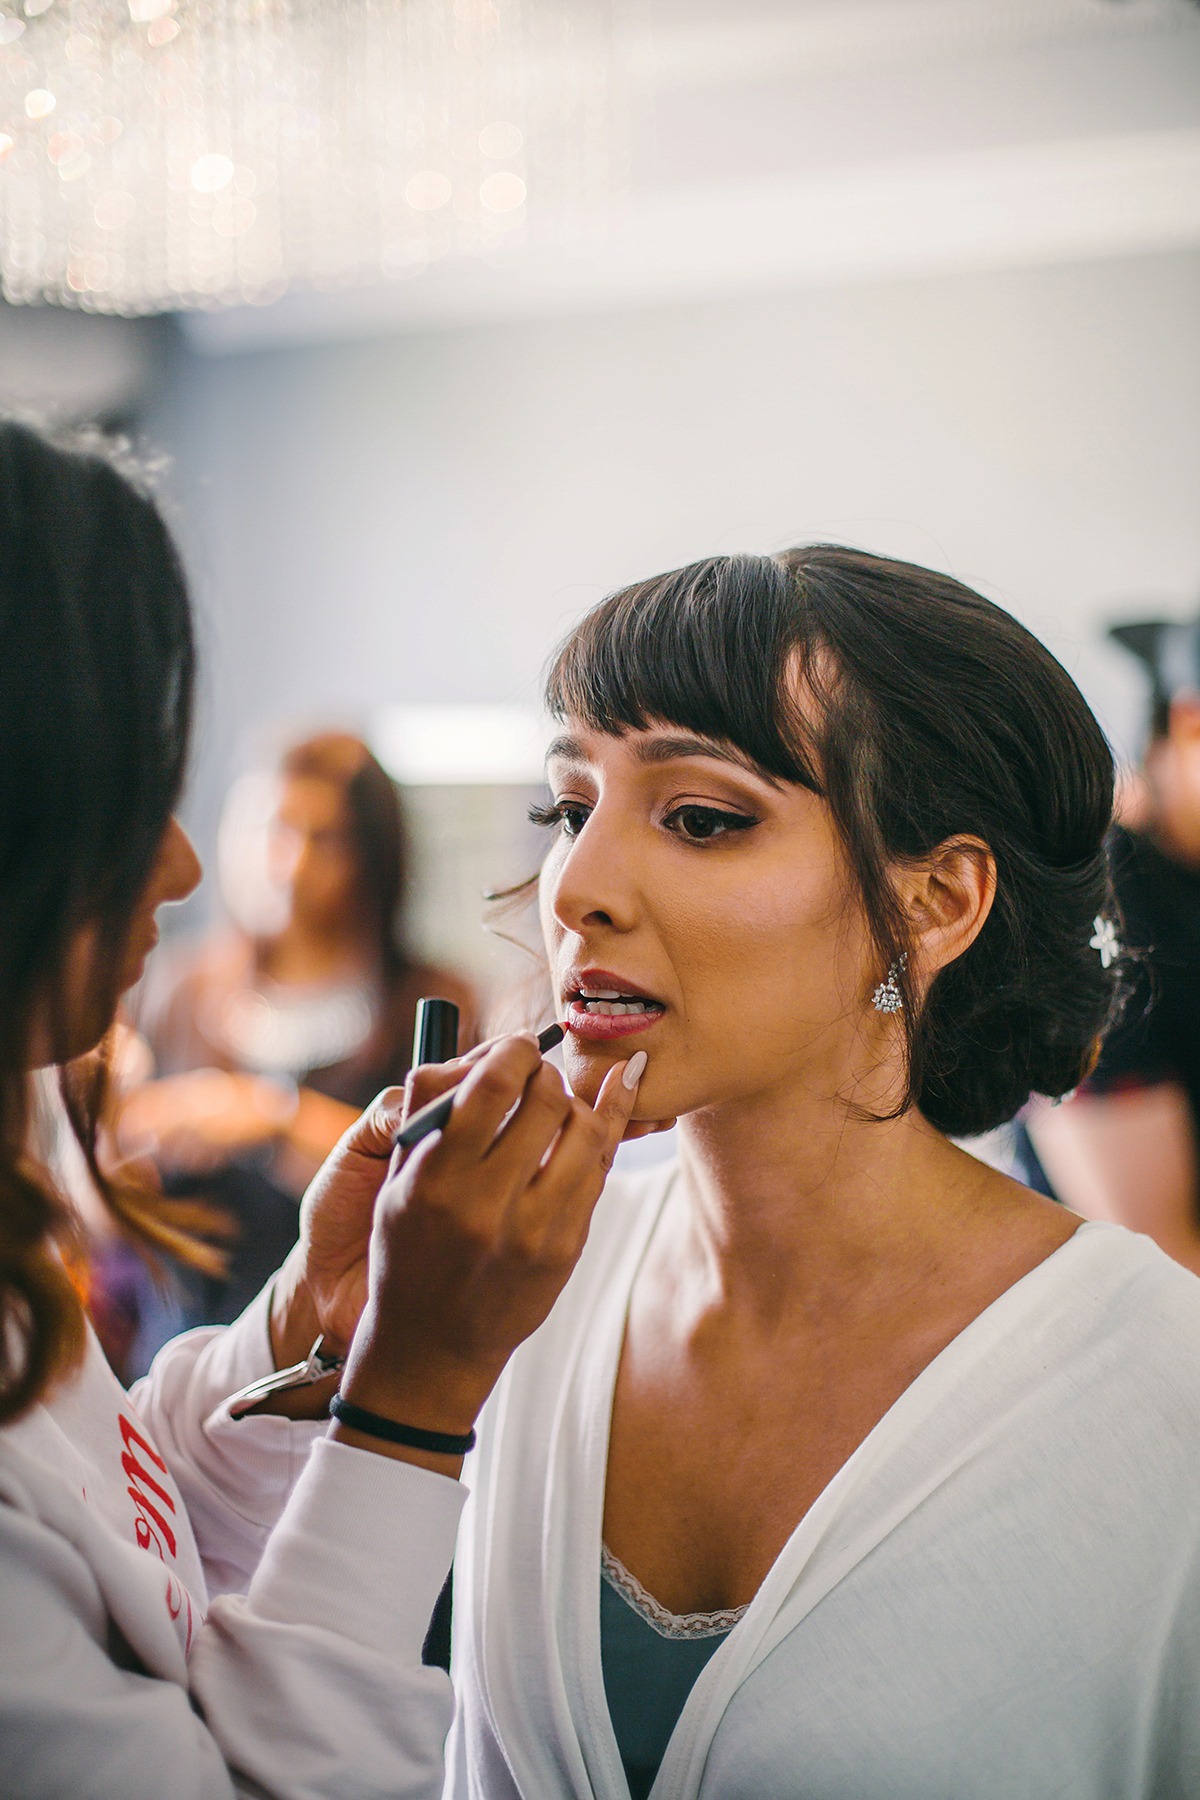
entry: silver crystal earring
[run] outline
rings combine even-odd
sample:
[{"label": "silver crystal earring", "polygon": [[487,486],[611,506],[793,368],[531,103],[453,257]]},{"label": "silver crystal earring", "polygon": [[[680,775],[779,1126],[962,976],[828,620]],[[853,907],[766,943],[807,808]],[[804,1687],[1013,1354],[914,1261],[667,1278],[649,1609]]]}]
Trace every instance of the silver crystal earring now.
[{"label": "silver crystal earring", "polygon": [[889,968],[886,979],[875,987],[873,998],[873,1005],[876,1011],[886,1014],[895,1014],[902,1009],[903,1000],[897,977],[907,966],[907,955],[903,953]]}]

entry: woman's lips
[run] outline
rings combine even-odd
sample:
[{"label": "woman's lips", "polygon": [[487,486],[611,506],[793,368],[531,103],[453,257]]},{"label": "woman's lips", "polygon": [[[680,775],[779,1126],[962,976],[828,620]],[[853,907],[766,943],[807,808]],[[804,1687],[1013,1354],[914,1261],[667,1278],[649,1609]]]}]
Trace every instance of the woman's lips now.
[{"label": "woman's lips", "polygon": [[642,1012],[628,1012],[620,1014],[605,1014],[588,1012],[582,1000],[577,996],[570,1000],[563,1012],[563,1022],[571,1032],[577,1036],[598,1041],[607,1041],[648,1030],[664,1016],[664,1008],[654,1007]]},{"label": "woman's lips", "polygon": [[141,978],[147,960],[160,941],[160,934],[156,923],[152,922],[144,944],[136,950],[130,949],[123,982],[123,989],[133,985]]}]

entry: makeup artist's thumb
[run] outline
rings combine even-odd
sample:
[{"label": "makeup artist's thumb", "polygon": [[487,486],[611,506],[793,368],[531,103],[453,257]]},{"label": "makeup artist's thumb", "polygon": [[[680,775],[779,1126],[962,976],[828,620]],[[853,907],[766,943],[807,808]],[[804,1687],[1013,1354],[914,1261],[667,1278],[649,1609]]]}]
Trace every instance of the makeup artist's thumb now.
[{"label": "makeup artist's thumb", "polygon": [[383,1089],[345,1132],[331,1153],[329,1160],[347,1161],[355,1157],[363,1157],[387,1160],[391,1154],[393,1137],[399,1126],[404,1104],[404,1089],[398,1085]]},{"label": "makeup artist's thumb", "polygon": [[610,1069],[603,1082],[593,1110],[605,1127],[605,1139],[602,1154],[606,1167],[611,1166],[612,1159],[624,1133],[637,1098],[638,1085],[647,1063],[645,1051],[638,1051],[624,1064]]}]

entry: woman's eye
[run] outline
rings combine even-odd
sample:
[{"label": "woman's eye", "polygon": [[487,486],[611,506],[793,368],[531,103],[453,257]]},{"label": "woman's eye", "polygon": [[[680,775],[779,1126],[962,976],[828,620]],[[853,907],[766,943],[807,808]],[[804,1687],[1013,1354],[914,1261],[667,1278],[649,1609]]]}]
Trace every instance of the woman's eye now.
[{"label": "woman's eye", "polygon": [[545,827],[552,828],[561,824],[565,835],[572,838],[577,837],[586,823],[591,809],[578,803],[559,802],[546,806],[532,806],[528,815],[532,823]]},{"label": "woman's eye", "polygon": [[687,805],[677,809],[669,815],[664,822],[667,827],[688,841],[705,841],[731,833],[748,829],[756,823],[754,817],[697,805]]}]

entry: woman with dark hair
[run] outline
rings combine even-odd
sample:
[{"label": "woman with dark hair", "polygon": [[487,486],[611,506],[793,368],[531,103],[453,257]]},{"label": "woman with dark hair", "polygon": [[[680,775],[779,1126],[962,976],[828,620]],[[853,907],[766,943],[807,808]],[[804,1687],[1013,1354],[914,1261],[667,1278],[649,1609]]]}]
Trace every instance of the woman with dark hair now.
[{"label": "woman with dark hair", "polygon": [[194,659],[189,609],[178,560],[153,502],[97,448],[55,446],[23,426],[0,424],[0,1763],[4,1800],[229,1800],[236,1794],[303,1800],[439,1795],[451,1696],[445,1674],[421,1663],[422,1641],[451,1559],[463,1493],[456,1480],[473,1419],[514,1345],[542,1320],[567,1276],[635,1095],[615,1074],[596,1111],[570,1099],[530,1038],[510,1038],[409,1083],[414,1102],[461,1082],[446,1129],[403,1164],[391,1151],[406,1096],[390,1089],[344,1137],[303,1200],[300,1243],[276,1278],[232,1327],[195,1331],[165,1348],[145,1381],[127,1395],[108,1369],[80,1302],[79,1222],[38,1153],[31,1072],[54,1066],[93,1181],[126,1234],[148,1248],[198,1255],[171,1201],[107,1176],[94,1150],[107,1070],[101,1043],[155,940],[156,907],[185,897],[199,878],[194,852],[172,815],[186,756]]},{"label": "woman with dark hair", "polygon": [[[402,906],[407,872],[404,826],[396,788],[364,743],[347,733],[327,732],[289,747],[268,779],[253,775],[234,786],[223,829],[224,886],[238,922],[209,941],[164,949],[149,971],[137,1017],[153,1051],[159,1077],[122,1096],[117,1131],[126,1149],[153,1156],[171,1192],[213,1202],[233,1224],[226,1273],[190,1282],[194,1322],[226,1322],[236,1316],[295,1242],[299,1196],[340,1136],[382,1087],[401,1082],[410,1067],[417,1002],[422,995],[441,995],[460,1006],[462,1050],[475,1043],[474,998],[460,977],[414,958],[404,943]],[[269,807],[263,832],[239,822],[248,785]]]},{"label": "woman with dark hair", "polygon": [[807,1800],[996,1800],[997,1795],[1162,1800],[1200,1787],[1200,1284],[1146,1240],[1080,1219],[967,1155],[950,1140],[1007,1121],[1032,1091],[1058,1096],[1087,1074],[1118,995],[1104,846],[1113,770],[1102,732],[1066,672],[1014,619],[948,577],[844,548],[814,545],[776,558],[716,557],[615,594],[587,615],[554,662],[548,701],[565,728],[549,754],[551,846],[539,881],[543,929],[573,1091],[593,1094],[617,1057],[645,1067],[634,1118],[679,1121],[679,1162],[608,1184],[564,1301],[516,1356],[484,1421],[456,1563],[455,1665],[462,1692],[449,1756],[455,1796],[682,1800],[801,1795]]}]

